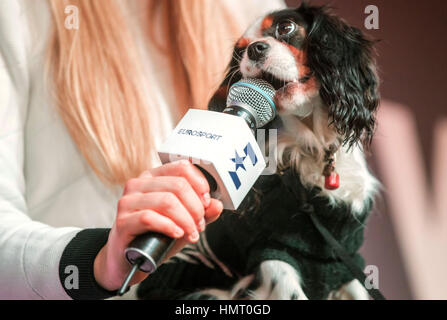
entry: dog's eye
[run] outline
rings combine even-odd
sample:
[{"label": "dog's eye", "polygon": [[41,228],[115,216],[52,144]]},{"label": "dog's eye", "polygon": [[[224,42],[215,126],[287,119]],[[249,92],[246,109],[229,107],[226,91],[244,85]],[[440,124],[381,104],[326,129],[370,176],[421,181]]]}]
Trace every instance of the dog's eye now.
[{"label": "dog's eye", "polygon": [[286,38],[293,34],[295,31],[297,27],[295,23],[293,21],[287,20],[285,21],[283,21],[277,24],[276,31],[276,38]]}]

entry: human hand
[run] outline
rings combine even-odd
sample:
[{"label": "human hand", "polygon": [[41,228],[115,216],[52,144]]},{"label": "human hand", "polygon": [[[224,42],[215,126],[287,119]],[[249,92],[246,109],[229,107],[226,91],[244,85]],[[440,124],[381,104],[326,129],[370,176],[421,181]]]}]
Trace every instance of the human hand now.
[{"label": "human hand", "polygon": [[[179,250],[188,242],[196,242],[199,238],[199,233],[205,229],[205,225],[217,219],[224,208],[219,200],[210,198],[209,185],[205,177],[198,168],[186,160],[179,160],[144,172],[137,178],[129,180],[126,184],[121,198],[118,202],[118,207],[115,222],[110,232],[108,241],[98,254],[94,262],[94,273],[96,281],[104,288],[110,291],[116,290],[120,287],[131,267],[125,258],[124,251],[132,240],[137,236],[148,231],[158,232],[179,240],[168,255],[170,255]],[[140,282],[148,276],[139,270],[134,276],[130,284],[132,285]]]}]

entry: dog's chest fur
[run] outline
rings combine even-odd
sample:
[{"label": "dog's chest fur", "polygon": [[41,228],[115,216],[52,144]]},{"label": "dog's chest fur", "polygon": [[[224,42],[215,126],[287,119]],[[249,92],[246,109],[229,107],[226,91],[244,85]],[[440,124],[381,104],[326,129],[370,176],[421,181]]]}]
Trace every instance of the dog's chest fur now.
[{"label": "dog's chest fur", "polygon": [[[304,120],[292,115],[281,116],[282,124],[278,136],[277,156],[279,167],[292,167],[300,178],[300,182],[308,188],[319,187],[321,190],[320,195],[328,198],[331,204],[335,206],[339,203],[344,203],[350,206],[353,215],[363,212],[365,200],[373,197],[379,185],[378,180],[369,172],[362,149],[357,145],[349,148],[340,144],[334,131],[328,124],[328,117],[327,112],[319,99],[319,103],[314,102],[312,114]],[[334,190],[325,190],[323,170],[326,163],[324,158],[326,149],[331,145],[337,145],[336,160],[335,168],[340,177],[340,187]]]}]

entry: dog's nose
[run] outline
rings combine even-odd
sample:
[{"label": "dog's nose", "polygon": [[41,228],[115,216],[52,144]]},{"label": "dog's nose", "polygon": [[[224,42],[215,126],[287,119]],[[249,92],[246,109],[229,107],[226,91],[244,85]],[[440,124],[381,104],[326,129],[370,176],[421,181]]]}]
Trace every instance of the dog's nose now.
[{"label": "dog's nose", "polygon": [[257,61],[264,57],[270,47],[268,43],[262,41],[258,41],[253,43],[248,46],[247,52],[249,59],[254,60],[252,61]]}]

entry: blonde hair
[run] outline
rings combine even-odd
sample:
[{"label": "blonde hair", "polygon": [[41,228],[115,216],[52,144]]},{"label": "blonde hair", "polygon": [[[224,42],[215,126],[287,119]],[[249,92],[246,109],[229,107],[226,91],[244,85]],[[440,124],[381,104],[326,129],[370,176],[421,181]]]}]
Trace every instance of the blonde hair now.
[{"label": "blonde hair", "polygon": [[[155,152],[153,136],[156,132],[157,105],[150,105],[143,88],[144,78],[136,44],[122,12],[122,4],[116,0],[49,0],[54,23],[48,54],[48,70],[52,79],[57,108],[73,140],[91,167],[100,179],[109,184],[121,184],[151,167],[151,155]],[[223,76],[233,42],[242,30],[231,24],[231,18],[219,0],[140,0],[147,1],[148,19],[147,41],[151,41],[168,56],[174,81],[173,86],[179,111],[175,121],[191,106],[205,108],[208,99]],[[65,7],[74,4],[79,10],[79,27],[76,31],[65,28]],[[161,13],[161,25],[155,26],[154,12]],[[157,41],[157,35],[166,41]],[[228,41],[219,41],[215,38]]]}]

